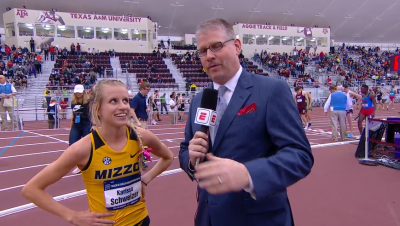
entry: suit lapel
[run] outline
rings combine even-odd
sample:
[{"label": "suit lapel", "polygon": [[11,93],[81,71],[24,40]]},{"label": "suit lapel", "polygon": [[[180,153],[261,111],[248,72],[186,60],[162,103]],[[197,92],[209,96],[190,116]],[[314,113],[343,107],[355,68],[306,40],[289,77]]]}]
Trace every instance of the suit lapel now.
[{"label": "suit lapel", "polygon": [[243,70],[231,99],[229,103],[221,121],[220,122],[214,143],[213,148],[214,153],[220,143],[222,138],[239,111],[243,106],[249,97],[251,93],[248,89],[253,86],[251,78],[251,74],[244,70]]}]

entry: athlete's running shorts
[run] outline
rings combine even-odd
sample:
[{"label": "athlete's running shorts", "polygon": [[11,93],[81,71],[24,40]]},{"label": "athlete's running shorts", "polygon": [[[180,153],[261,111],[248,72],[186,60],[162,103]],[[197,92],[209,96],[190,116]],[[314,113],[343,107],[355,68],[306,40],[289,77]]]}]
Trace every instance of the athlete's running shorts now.
[{"label": "athlete's running shorts", "polygon": [[303,115],[306,114],[306,108],[304,107],[298,107],[299,114]]},{"label": "athlete's running shorts", "polygon": [[393,101],[395,97],[396,96],[389,96],[390,100]]},{"label": "athlete's running shorts", "polygon": [[370,108],[365,109],[367,108],[363,108],[360,112],[360,114],[362,114],[366,116],[368,116],[372,115],[374,108],[372,107]]}]

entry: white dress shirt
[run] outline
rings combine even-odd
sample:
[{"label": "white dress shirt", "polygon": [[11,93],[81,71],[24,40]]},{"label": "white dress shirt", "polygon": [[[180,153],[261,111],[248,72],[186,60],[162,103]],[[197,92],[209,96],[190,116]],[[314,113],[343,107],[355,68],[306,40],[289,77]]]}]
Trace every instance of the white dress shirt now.
[{"label": "white dress shirt", "polygon": [[[227,82],[224,85],[227,89],[223,96],[223,97],[225,100],[227,105],[229,105],[229,103],[232,97],[234,91],[236,87],[241,74],[243,69],[242,69],[241,65],[237,73]],[[218,90],[221,85],[214,82],[213,81],[213,85],[214,89]],[[209,128],[210,134],[214,134],[214,127],[211,127]]]},{"label": "white dress shirt", "polygon": [[[227,82],[224,85],[227,89],[223,96],[228,106],[236,87],[241,74],[243,70],[243,69],[240,65],[240,67],[236,74]],[[250,193],[253,198],[256,199],[254,191],[254,188],[251,176],[249,174],[249,187],[244,189],[246,192]],[[214,82],[213,81],[213,85],[214,89],[218,90],[221,85]],[[214,132],[214,127],[210,127],[209,130],[210,134],[213,134]],[[191,170],[193,171],[190,166],[190,159],[189,161],[189,170]]]}]

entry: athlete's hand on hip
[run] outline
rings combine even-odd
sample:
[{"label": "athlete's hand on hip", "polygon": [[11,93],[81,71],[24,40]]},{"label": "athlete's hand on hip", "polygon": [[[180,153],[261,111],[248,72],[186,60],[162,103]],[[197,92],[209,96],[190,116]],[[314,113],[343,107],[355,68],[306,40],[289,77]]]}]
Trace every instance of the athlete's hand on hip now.
[{"label": "athlete's hand on hip", "polygon": [[196,159],[199,158],[201,162],[205,158],[205,154],[206,154],[209,148],[208,139],[208,135],[202,132],[198,131],[197,131],[194,136],[192,140],[190,140],[188,150],[189,148],[189,156],[191,163],[192,167],[196,165]]},{"label": "athlete's hand on hip", "polygon": [[73,217],[71,221],[72,224],[78,226],[112,226],[115,222],[111,220],[104,219],[100,219],[103,217],[107,217],[112,216],[115,214],[111,212],[105,213],[96,213],[89,211],[91,210],[86,210],[88,211],[77,212]]}]

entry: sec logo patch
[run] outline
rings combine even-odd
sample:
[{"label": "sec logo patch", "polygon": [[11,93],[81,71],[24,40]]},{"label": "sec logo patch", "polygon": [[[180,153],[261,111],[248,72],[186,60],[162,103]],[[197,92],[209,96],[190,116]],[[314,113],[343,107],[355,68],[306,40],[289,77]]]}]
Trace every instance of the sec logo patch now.
[{"label": "sec logo patch", "polygon": [[108,165],[111,164],[111,160],[112,161],[110,157],[104,157],[103,159],[103,163],[104,165]]}]

